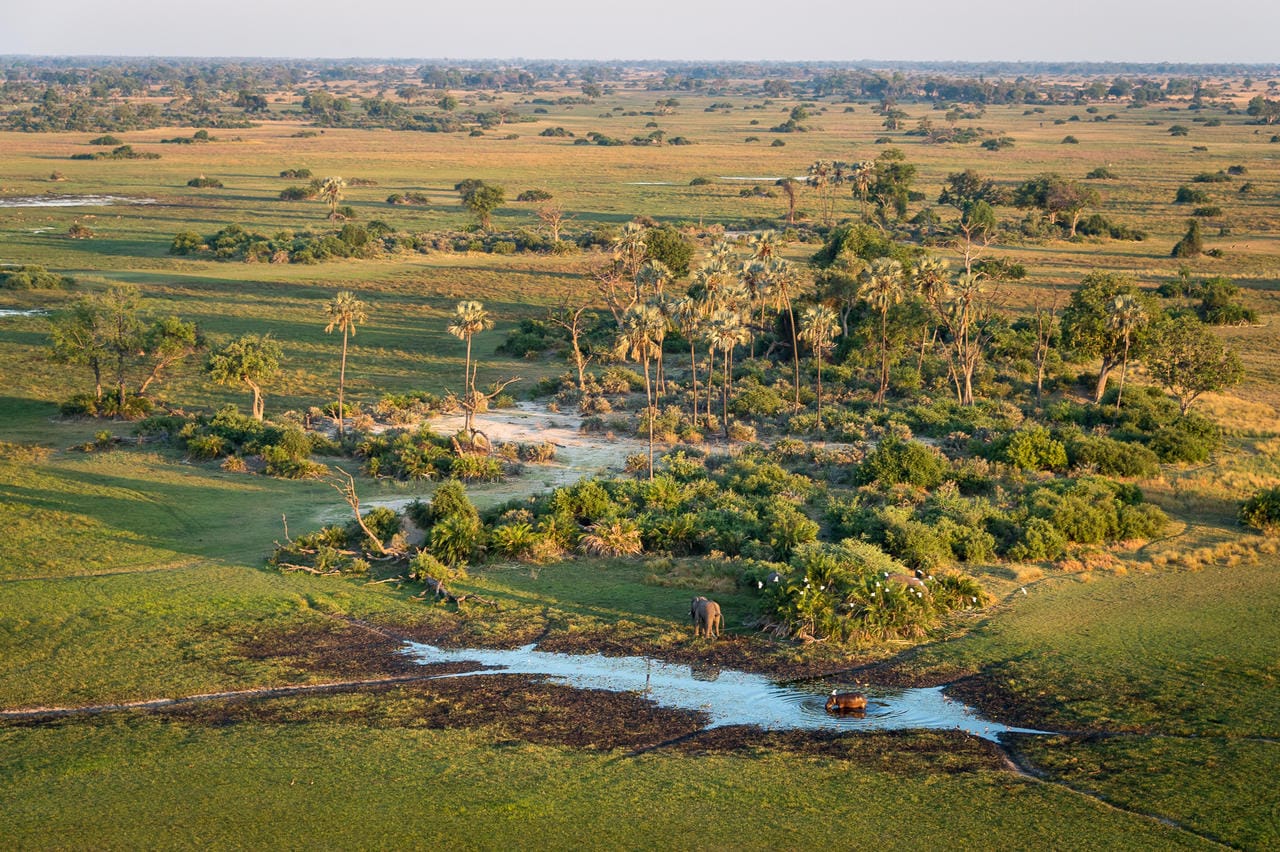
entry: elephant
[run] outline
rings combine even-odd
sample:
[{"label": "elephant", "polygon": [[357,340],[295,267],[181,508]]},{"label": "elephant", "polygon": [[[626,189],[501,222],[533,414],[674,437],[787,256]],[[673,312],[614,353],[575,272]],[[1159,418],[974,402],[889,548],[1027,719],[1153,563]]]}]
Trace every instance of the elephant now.
[{"label": "elephant", "polygon": [[836,713],[853,712],[860,713],[866,710],[867,700],[865,696],[857,693],[841,693],[833,690],[826,703],[825,708],[829,713]]},{"label": "elephant", "polygon": [[704,635],[709,638],[715,638],[719,635],[722,619],[721,609],[717,603],[699,595],[692,600],[690,608],[690,616],[695,628],[695,638]]}]

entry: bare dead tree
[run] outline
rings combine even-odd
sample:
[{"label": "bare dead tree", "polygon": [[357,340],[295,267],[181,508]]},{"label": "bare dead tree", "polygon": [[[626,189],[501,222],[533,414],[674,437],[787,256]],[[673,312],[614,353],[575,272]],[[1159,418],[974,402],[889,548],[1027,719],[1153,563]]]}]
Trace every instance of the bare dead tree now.
[{"label": "bare dead tree", "polygon": [[550,311],[548,318],[550,322],[564,329],[569,334],[575,365],[578,375],[578,384],[580,392],[585,394],[585,371],[594,356],[582,353],[581,338],[584,332],[583,323],[584,316],[588,306],[584,304],[576,309],[565,303]]},{"label": "bare dead tree", "polygon": [[[510,385],[520,381],[521,377],[515,377],[494,383],[487,394],[474,389],[460,398],[452,392],[447,393],[446,401],[457,405],[466,415],[468,438],[473,454],[477,448],[477,437],[483,439],[482,451],[486,455],[491,448],[491,442],[483,431],[475,427],[475,413],[487,411],[489,403]],[[464,450],[455,440],[455,451],[464,455]]]},{"label": "bare dead tree", "polygon": [[1036,394],[1037,406],[1042,405],[1042,396],[1043,382],[1049,355],[1052,351],[1052,344],[1056,329],[1056,316],[1061,294],[1057,287],[1054,287],[1052,301],[1047,309],[1037,300],[1034,315],[1034,327],[1036,338],[1034,349],[1034,362],[1036,369]]},{"label": "bare dead tree", "polygon": [[378,536],[373,533],[365,523],[361,515],[359,498],[357,493],[353,476],[345,470],[334,467],[335,472],[328,484],[338,492],[352,509],[356,522],[379,555],[384,556],[389,556],[393,555],[385,548]]},{"label": "bare dead tree", "polygon": [[536,214],[538,218],[548,229],[553,243],[559,243],[561,230],[574,217],[566,215],[562,208],[554,204],[548,204],[539,208]]}]

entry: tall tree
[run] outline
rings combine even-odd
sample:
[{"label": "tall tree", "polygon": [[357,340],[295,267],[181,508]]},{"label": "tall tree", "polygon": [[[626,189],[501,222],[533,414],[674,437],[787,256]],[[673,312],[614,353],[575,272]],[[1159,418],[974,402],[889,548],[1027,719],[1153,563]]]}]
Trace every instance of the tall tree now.
[{"label": "tall tree", "polygon": [[634,360],[643,364],[646,386],[648,434],[648,471],[650,480],[654,478],[653,465],[654,422],[656,415],[650,365],[662,348],[667,328],[667,319],[656,305],[638,304],[630,307],[623,316],[623,321],[615,349],[615,354],[624,359]]},{"label": "tall tree", "polygon": [[50,343],[50,358],[57,363],[87,366],[93,375],[95,400],[100,402],[103,396],[102,383],[102,368],[108,356],[104,343],[103,317],[100,307],[94,300],[85,298],[75,303],[69,311],[56,316],[51,320]]},{"label": "tall tree", "polygon": [[728,410],[729,391],[733,384],[733,353],[736,346],[747,342],[748,334],[741,313],[728,307],[722,307],[714,312],[709,318],[706,332],[713,353],[718,350],[723,354],[723,372],[721,389],[723,426],[726,442],[730,441]]},{"label": "tall tree", "polygon": [[1086,276],[1079,287],[1072,295],[1062,315],[1061,330],[1064,344],[1079,357],[1100,359],[1101,363],[1094,393],[1094,403],[1100,403],[1105,392],[1109,373],[1125,359],[1125,341],[1109,321],[1111,310],[1117,297],[1123,295],[1139,296],[1139,292],[1133,281],[1126,276],[1105,272],[1094,272]]},{"label": "tall tree", "polygon": [[850,170],[850,180],[854,193],[860,200],[862,220],[867,221],[867,207],[868,193],[872,185],[875,172],[875,162],[869,160],[855,163]]},{"label": "tall tree", "polygon": [[133,359],[143,354],[145,343],[145,327],[141,316],[140,293],[136,287],[129,285],[113,285],[99,298],[103,348],[114,363],[117,402],[122,412],[126,401],[126,372]]},{"label": "tall tree", "polygon": [[916,174],[916,167],[908,162],[903,152],[896,148],[890,148],[883,151],[875,160],[869,193],[876,206],[877,216],[881,223],[887,222],[890,210],[898,220],[906,215],[911,192],[911,187]]},{"label": "tall tree", "polygon": [[365,303],[357,298],[351,291],[339,291],[333,300],[326,302],[324,308],[328,320],[324,332],[329,333],[336,329],[342,333],[342,345],[338,402],[338,409],[336,414],[337,430],[340,437],[344,434],[345,406],[344,400],[345,384],[345,371],[348,349],[348,336],[355,336],[357,324],[366,322],[368,318]]},{"label": "tall tree", "polygon": [[1085,209],[1098,203],[1099,195],[1093,188],[1065,179],[1054,173],[1044,173],[1021,184],[1013,191],[1012,200],[1019,208],[1038,208],[1048,216],[1050,224],[1057,224],[1061,219],[1068,229],[1068,238],[1074,238],[1079,220]]},{"label": "tall tree", "polygon": [[[799,393],[799,363],[797,330],[793,306],[794,300],[805,281],[803,273],[794,265],[780,258],[776,258],[766,263],[764,274],[766,299],[779,311],[785,309],[791,336],[791,345],[793,356],[793,373],[794,411],[800,411]],[[744,333],[748,330],[743,328]]]},{"label": "tall tree", "polygon": [[261,386],[278,375],[282,353],[280,346],[269,334],[263,336],[246,334],[211,353],[206,365],[206,371],[215,382],[222,385],[246,384],[253,393],[252,416],[260,422],[263,418],[264,400]]},{"label": "tall tree", "polygon": [[795,221],[796,204],[798,197],[800,183],[793,178],[789,177],[784,177],[776,182],[776,185],[782,188],[788,202],[788,210],[786,220],[786,225],[793,225]]},{"label": "tall tree", "polygon": [[878,389],[875,395],[875,403],[883,403],[887,393],[889,381],[889,363],[888,314],[893,307],[901,302],[904,295],[904,279],[902,264],[892,259],[883,258],[873,261],[859,291],[859,298],[880,316],[880,365]]},{"label": "tall tree", "polygon": [[589,323],[596,318],[594,314],[587,313],[588,306],[584,304],[572,309],[566,302],[557,308],[549,312],[549,321],[563,329],[569,335],[575,366],[577,371],[579,392],[585,395],[586,391],[585,380],[585,369],[594,356],[584,353],[582,345],[582,338]]},{"label": "tall tree", "polygon": [[1184,315],[1174,318],[1162,317],[1152,323],[1144,338],[1143,360],[1151,377],[1178,399],[1181,412],[1185,415],[1196,399],[1206,392],[1219,392],[1240,383],[1244,377],[1244,367],[1238,354],[1227,346],[1207,327],[1194,317]]},{"label": "tall tree", "polygon": [[1117,411],[1121,406],[1127,371],[1127,365],[1134,338],[1138,331],[1147,322],[1147,315],[1142,304],[1135,294],[1123,293],[1116,296],[1111,305],[1108,318],[1108,324],[1112,331],[1120,338],[1122,347],[1121,368],[1121,378],[1116,403]]},{"label": "tall tree", "polygon": [[455,185],[455,190],[459,192],[462,204],[476,219],[480,227],[487,230],[491,227],[492,212],[505,202],[505,190],[502,186],[488,184],[481,180],[472,178],[463,181]]},{"label": "tall tree", "polygon": [[817,425],[819,432],[822,427],[822,367],[824,359],[834,348],[834,339],[840,332],[839,322],[835,311],[827,305],[813,304],[805,307],[801,313],[800,324],[800,338],[809,344],[816,364],[817,377],[816,388],[817,412]]},{"label": "tall tree", "polygon": [[160,379],[162,371],[174,364],[199,352],[205,345],[203,336],[193,322],[182,320],[175,316],[165,316],[152,321],[144,335],[144,353],[151,361],[151,369],[140,384],[137,392],[137,396],[143,396],[151,385]]},{"label": "tall tree", "polygon": [[464,395],[465,428],[470,432],[472,428],[476,397],[475,382],[478,363],[473,371],[472,364],[472,339],[474,335],[493,327],[493,320],[481,302],[465,299],[457,304],[453,318],[447,329],[450,334],[466,342],[466,358],[464,368]]},{"label": "tall tree", "polygon": [[692,422],[695,429],[698,425],[699,402],[697,352],[697,343],[703,327],[705,317],[704,304],[692,295],[686,295],[671,303],[670,313],[680,334],[688,341],[691,361]]},{"label": "tall tree", "polygon": [[347,184],[343,178],[334,176],[323,179],[317,190],[317,197],[326,202],[330,207],[329,219],[334,219],[338,218],[337,208],[343,196]]}]

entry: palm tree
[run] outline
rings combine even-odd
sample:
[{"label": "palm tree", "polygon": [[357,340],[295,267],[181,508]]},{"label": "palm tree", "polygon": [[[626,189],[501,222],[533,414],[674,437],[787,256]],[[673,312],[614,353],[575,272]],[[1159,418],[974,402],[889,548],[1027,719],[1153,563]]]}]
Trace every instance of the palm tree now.
[{"label": "palm tree", "polygon": [[751,259],[755,261],[767,261],[775,257],[781,241],[780,235],[775,230],[766,230],[749,238],[748,244],[751,252]]},{"label": "palm tree", "polygon": [[733,365],[732,358],[734,348],[738,345],[746,343],[749,337],[740,313],[729,308],[722,308],[714,312],[709,319],[707,333],[712,352],[718,350],[724,354],[724,373],[722,379],[722,415],[725,438],[729,442],[728,398],[732,380]]},{"label": "palm tree", "polygon": [[1127,370],[1127,361],[1135,332],[1146,322],[1146,313],[1141,303],[1135,295],[1128,293],[1117,295],[1111,306],[1108,318],[1108,325],[1121,339],[1123,349],[1121,378],[1116,404],[1117,412],[1120,409]]},{"label": "palm tree", "polygon": [[[636,277],[636,292],[638,297],[657,307],[663,315],[669,319],[669,305],[670,301],[665,292],[665,286],[672,281],[674,277],[671,271],[663,262],[656,260],[648,260],[639,270]],[[657,360],[655,382],[660,394],[666,394],[667,386],[662,348],[660,346],[656,356]]]},{"label": "palm tree", "polygon": [[774,309],[780,311],[784,308],[787,312],[791,334],[793,355],[793,375],[794,411],[800,410],[799,390],[799,364],[797,331],[792,302],[803,280],[803,276],[797,268],[785,260],[775,259],[766,264],[765,274],[768,298]]},{"label": "palm tree", "polygon": [[457,303],[453,320],[446,329],[451,335],[466,341],[466,360],[464,370],[464,398],[467,403],[464,407],[467,431],[471,429],[474,410],[475,386],[475,373],[472,367],[471,353],[472,349],[472,338],[475,334],[493,327],[493,320],[480,302],[467,300]]},{"label": "palm tree", "polygon": [[788,211],[786,221],[787,226],[793,225],[795,220],[795,211],[798,193],[799,182],[790,177],[784,177],[776,182],[776,185],[782,188],[788,200]]},{"label": "palm tree", "polygon": [[335,328],[342,332],[342,348],[337,418],[338,435],[343,436],[345,411],[344,404],[345,374],[348,346],[348,335],[354,336],[357,324],[367,321],[366,305],[355,297],[351,291],[339,291],[333,300],[325,303],[325,311],[329,321],[325,328],[326,333],[332,332]]},{"label": "palm tree", "polygon": [[317,197],[326,202],[330,208],[329,219],[338,219],[337,207],[342,198],[346,183],[342,177],[327,177],[321,182],[317,190]]},{"label": "palm tree", "polygon": [[630,307],[622,317],[622,326],[615,348],[615,354],[624,359],[632,359],[643,364],[646,385],[648,433],[648,469],[650,481],[654,478],[653,467],[653,425],[656,413],[654,404],[653,387],[650,371],[650,363],[661,350],[667,328],[667,319],[659,308],[650,304],[637,304]]},{"label": "palm tree", "polygon": [[867,194],[871,186],[875,165],[874,161],[862,161],[855,164],[852,168],[850,176],[854,189],[861,201],[862,215],[863,221],[867,219],[866,207],[867,203]]},{"label": "palm tree", "polygon": [[697,429],[698,419],[698,386],[697,379],[698,373],[696,351],[697,339],[702,329],[704,316],[703,305],[693,297],[687,295],[670,303],[669,310],[679,332],[688,340],[690,348],[692,393],[693,399],[693,427]]},{"label": "palm tree", "polygon": [[823,304],[805,306],[800,319],[801,330],[799,336],[810,345],[817,368],[817,426],[820,431],[822,426],[821,415],[822,389],[821,380],[823,360],[834,347],[833,340],[840,332],[838,317],[833,309]]},{"label": "palm tree", "polygon": [[834,164],[830,161],[820,160],[810,165],[807,171],[806,184],[818,191],[822,204],[823,221],[829,225],[830,216],[828,202],[829,188],[831,184]]},{"label": "palm tree", "polygon": [[883,258],[874,261],[859,293],[859,298],[880,315],[880,350],[881,359],[879,383],[874,402],[883,403],[887,392],[889,380],[889,352],[887,326],[887,315],[892,307],[901,302],[904,293],[902,264],[896,260]]},{"label": "palm tree", "polygon": [[[910,273],[911,282],[927,306],[936,311],[951,292],[947,261],[941,258],[925,257],[914,265]],[[936,332],[936,327],[931,327],[930,322],[925,322],[922,331],[922,338],[918,358],[917,373],[922,372],[925,351],[930,339]]]}]

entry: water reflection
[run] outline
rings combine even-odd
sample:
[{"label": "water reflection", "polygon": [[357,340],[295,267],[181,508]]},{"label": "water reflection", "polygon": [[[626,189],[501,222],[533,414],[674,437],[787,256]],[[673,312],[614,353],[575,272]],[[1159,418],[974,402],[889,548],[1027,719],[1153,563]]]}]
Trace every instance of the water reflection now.
[{"label": "water reflection", "polygon": [[830,715],[824,710],[828,691],[780,685],[763,676],[706,665],[693,666],[667,663],[644,657],[611,657],[543,652],[530,645],[513,650],[445,649],[409,642],[404,652],[421,664],[476,662],[487,669],[440,677],[458,677],[509,674],[539,675],[577,688],[643,693],[661,707],[702,712],[709,718],[709,727],[750,724],[768,730],[850,730],[957,729],[995,742],[1001,733],[1049,733],[1007,726],[980,717],[975,710],[942,694],[942,687],[899,689],[871,687],[858,689],[869,697],[865,714]]}]

